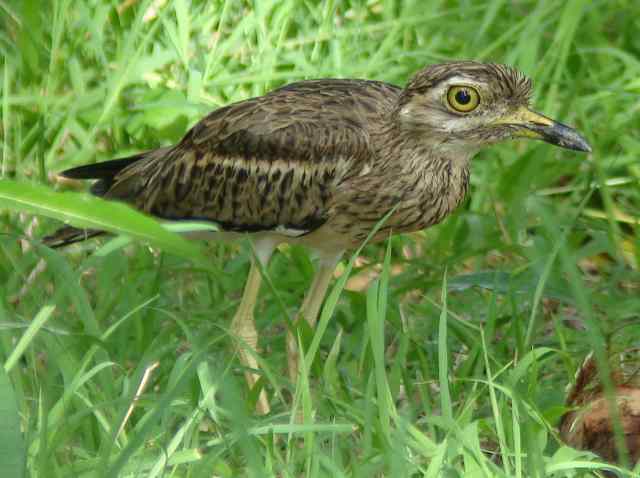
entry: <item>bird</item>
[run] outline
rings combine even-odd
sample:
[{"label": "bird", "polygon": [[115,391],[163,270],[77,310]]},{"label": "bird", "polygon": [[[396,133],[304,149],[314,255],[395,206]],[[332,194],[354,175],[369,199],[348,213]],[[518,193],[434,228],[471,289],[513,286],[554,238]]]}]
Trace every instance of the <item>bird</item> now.
[{"label": "bird", "polygon": [[[258,334],[253,320],[262,278],[261,271],[280,244],[300,244],[315,252],[318,258],[317,272],[292,323],[305,319],[313,330],[335,268],[346,251],[356,249],[369,236],[371,242],[381,241],[394,234],[418,231],[438,224],[464,202],[469,189],[471,158],[482,148],[502,141],[521,138],[538,139],[569,150],[592,152],[587,140],[572,128],[533,111],[529,106],[532,90],[532,80],[516,69],[506,65],[465,60],[428,65],[417,72],[403,88],[383,81],[360,79],[322,79],[297,81],[264,94],[215,109],[191,128],[178,144],[151,150],[129,157],[75,167],[61,172],[61,177],[94,181],[89,192],[106,200],[123,202],[163,221],[204,221],[217,225],[217,232],[185,232],[190,238],[227,241],[249,238],[254,252],[244,290],[230,327],[248,386],[253,388],[260,376],[258,364]],[[57,248],[103,233],[66,226],[43,241]],[[293,382],[298,376],[297,337],[289,330],[287,334],[288,374]],[[264,388],[260,389],[255,412],[262,414],[271,412]]]}]

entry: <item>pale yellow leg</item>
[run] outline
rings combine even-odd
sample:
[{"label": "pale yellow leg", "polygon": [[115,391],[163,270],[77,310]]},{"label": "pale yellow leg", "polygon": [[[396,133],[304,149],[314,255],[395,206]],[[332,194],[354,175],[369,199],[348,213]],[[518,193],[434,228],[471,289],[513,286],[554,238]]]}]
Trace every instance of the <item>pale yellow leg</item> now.
[{"label": "pale yellow leg", "polygon": [[[254,320],[253,313],[262,279],[260,269],[257,261],[253,258],[241,301],[231,324],[231,331],[237,341],[236,346],[241,364],[248,369],[259,369],[255,356],[258,352],[258,336]],[[265,391],[261,389],[256,405],[256,413],[261,414],[266,414],[270,412],[270,408]],[[265,266],[273,250],[273,246],[261,248],[260,244],[256,244],[256,254],[260,262]],[[244,375],[249,388],[253,388],[260,376],[250,370],[246,370]]]},{"label": "pale yellow leg", "polygon": [[[319,268],[315,275],[311,285],[294,320],[294,325],[303,317],[307,322],[312,330],[315,326],[316,322],[336,265],[343,252],[333,254],[321,257]],[[287,348],[288,368],[289,378],[293,382],[297,381],[299,370],[299,354],[297,338],[288,330],[287,337]]]}]

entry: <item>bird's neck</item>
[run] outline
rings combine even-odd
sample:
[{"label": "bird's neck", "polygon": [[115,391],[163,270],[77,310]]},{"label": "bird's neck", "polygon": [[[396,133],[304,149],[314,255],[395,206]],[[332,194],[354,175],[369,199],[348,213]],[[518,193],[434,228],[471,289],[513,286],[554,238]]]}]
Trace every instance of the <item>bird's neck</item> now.
[{"label": "bird's neck", "polygon": [[[378,146],[377,167],[391,175],[400,174],[425,174],[429,175],[441,170],[461,178],[468,174],[471,158],[477,153],[477,148],[457,145],[430,138],[415,132],[407,131],[397,127],[389,127],[378,134],[375,142]],[[403,159],[397,160],[399,155]]]},{"label": "bird's neck", "polygon": [[387,187],[401,191],[409,191],[411,196],[425,207],[425,214],[434,214],[427,221],[429,225],[439,222],[462,203],[468,191],[470,174],[470,160],[475,152],[451,147],[444,147],[438,143],[432,143],[418,136],[395,130],[390,132],[384,140],[379,142],[380,148],[378,156],[379,163],[376,168],[385,179]]},{"label": "bird's neck", "polygon": [[436,224],[453,211],[465,200],[468,191],[470,176],[470,154],[455,154],[450,151],[444,152],[437,149],[430,149],[422,152],[408,159],[404,174],[418,175],[421,179],[419,189],[423,203],[435,203],[439,205],[434,210],[434,215],[430,223]]}]

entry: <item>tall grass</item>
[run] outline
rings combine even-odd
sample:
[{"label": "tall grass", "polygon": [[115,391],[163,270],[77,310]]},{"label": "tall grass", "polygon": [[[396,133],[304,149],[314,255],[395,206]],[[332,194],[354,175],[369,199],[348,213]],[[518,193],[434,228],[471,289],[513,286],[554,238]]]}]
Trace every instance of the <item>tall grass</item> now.
[{"label": "tall grass", "polygon": [[[554,427],[563,411],[563,390],[589,350],[600,356],[638,343],[640,335],[639,227],[640,193],[640,58],[638,7],[631,1],[392,1],[216,1],[0,1],[1,177],[21,183],[30,208],[0,202],[0,352],[7,377],[0,376],[0,402],[8,417],[19,413],[23,438],[15,426],[0,430],[6,457],[23,450],[31,477],[444,476],[594,476],[602,466],[594,456],[562,446]],[[53,173],[85,162],[110,159],[177,141],[190,125],[212,109],[302,78],[349,77],[377,79],[402,84],[423,65],[456,57],[514,64],[535,79],[535,108],[581,130],[595,148],[589,158],[540,143],[511,143],[484,151],[474,160],[470,200],[441,226],[366,247],[338,270],[343,273],[316,332],[302,329],[306,373],[297,384],[288,382],[285,372],[285,315],[294,313],[313,274],[313,260],[299,247],[282,248],[269,266],[257,312],[265,380],[275,412],[263,418],[251,414],[256,397],[247,393],[227,330],[248,270],[250,253],[247,247],[211,244],[203,256],[169,236],[160,245],[146,225],[130,225],[132,237],[151,237],[151,244],[117,237],[58,252],[44,248],[37,239],[61,224],[44,216],[43,187],[64,190]],[[57,196],[59,210],[75,209],[75,195]],[[0,468],[5,474],[24,465],[0,458]],[[109,216],[98,205],[85,220]]]}]

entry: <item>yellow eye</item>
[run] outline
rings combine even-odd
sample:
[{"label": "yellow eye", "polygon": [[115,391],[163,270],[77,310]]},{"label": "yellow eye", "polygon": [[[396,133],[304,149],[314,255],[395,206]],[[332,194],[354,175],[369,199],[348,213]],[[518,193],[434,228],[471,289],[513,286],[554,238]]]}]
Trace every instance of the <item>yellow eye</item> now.
[{"label": "yellow eye", "polygon": [[475,88],[468,86],[451,86],[447,93],[447,102],[452,109],[458,112],[466,113],[472,111],[477,108],[480,102],[480,96]]}]

